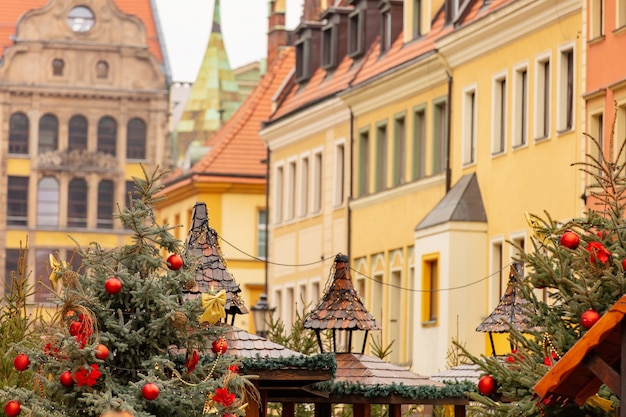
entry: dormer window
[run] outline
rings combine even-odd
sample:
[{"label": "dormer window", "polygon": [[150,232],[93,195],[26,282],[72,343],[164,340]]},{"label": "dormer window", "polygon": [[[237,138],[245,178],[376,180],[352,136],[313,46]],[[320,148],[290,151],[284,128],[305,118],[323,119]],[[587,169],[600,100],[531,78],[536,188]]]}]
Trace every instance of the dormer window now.
[{"label": "dormer window", "polygon": [[401,32],[403,24],[403,4],[402,0],[382,0],[378,6],[381,14],[380,27],[381,53],[390,49],[392,44]]},{"label": "dormer window", "polygon": [[412,39],[416,39],[422,35],[422,0],[413,0],[413,11],[412,34]]},{"label": "dormer window", "polygon": [[349,15],[349,20],[348,27],[349,25],[348,44],[348,53],[350,57],[355,58],[360,57],[364,52],[364,36],[363,32],[364,26],[364,11],[357,8],[353,13]]},{"label": "dormer window", "polygon": [[452,23],[456,23],[464,12],[467,7],[469,3],[469,0],[445,0],[445,23],[447,24]]},{"label": "dormer window", "polygon": [[310,66],[311,46],[311,42],[310,38],[299,39],[295,44],[296,58],[295,79],[297,83],[303,82],[308,80],[311,76]]},{"label": "dormer window", "polygon": [[392,40],[391,37],[391,13],[388,9],[381,14],[381,52],[385,51],[390,49]]},{"label": "dormer window", "polygon": [[335,25],[331,25],[322,29],[322,68],[326,70],[332,69],[336,67],[338,63],[337,61],[338,31],[338,27]]}]

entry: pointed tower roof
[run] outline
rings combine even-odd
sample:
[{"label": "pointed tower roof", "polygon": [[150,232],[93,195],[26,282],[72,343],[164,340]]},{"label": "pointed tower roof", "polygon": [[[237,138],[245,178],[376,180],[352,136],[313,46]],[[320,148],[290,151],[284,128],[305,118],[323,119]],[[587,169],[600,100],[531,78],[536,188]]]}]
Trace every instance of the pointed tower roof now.
[{"label": "pointed tower roof", "polygon": [[511,328],[515,329],[522,332],[529,330],[530,324],[528,307],[530,302],[518,294],[518,276],[522,276],[523,272],[522,270],[523,266],[521,263],[514,263],[510,269],[508,284],[505,291],[498,304],[488,317],[475,329],[480,332],[501,333],[509,332]]},{"label": "pointed tower roof", "polygon": [[367,310],[360,299],[353,285],[348,263],[349,259],[346,255],[338,254],[331,271],[332,279],[320,303],[306,318],[303,324],[304,328],[311,329],[318,331],[330,329],[339,330],[376,330],[380,329],[374,318]]},{"label": "pointed tower roof", "polygon": [[209,227],[206,203],[199,203],[194,206],[191,225],[188,235],[187,248],[187,255],[192,258],[198,258],[195,281],[186,285],[184,290],[187,298],[192,299],[212,290],[216,291],[225,290],[227,297],[225,308],[227,315],[232,315],[233,322],[235,314],[247,314],[248,311],[239,295],[241,291],[240,287],[228,271],[219,246],[217,232]]},{"label": "pointed tower roof", "polygon": [[212,27],[208,43],[200,69],[193,85],[181,119],[177,127],[177,144],[179,161],[183,158],[190,144],[202,145],[208,137],[218,130],[223,123],[229,119],[241,104],[241,99],[235,75],[231,67],[225,47],[221,31],[220,0],[215,0]]}]

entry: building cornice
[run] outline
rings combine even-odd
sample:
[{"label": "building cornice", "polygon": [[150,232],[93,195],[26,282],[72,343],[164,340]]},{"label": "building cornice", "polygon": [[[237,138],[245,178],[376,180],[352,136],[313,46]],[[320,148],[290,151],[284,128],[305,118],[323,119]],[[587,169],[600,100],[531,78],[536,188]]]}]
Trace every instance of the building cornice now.
[{"label": "building cornice", "polygon": [[395,67],[384,73],[378,78],[371,82],[358,85],[338,95],[352,108],[354,115],[358,116],[376,109],[410,97],[443,84],[447,82],[446,69],[436,52],[412,61],[400,67]]},{"label": "building cornice", "polygon": [[[520,0],[513,2],[446,35],[435,41],[437,49],[445,56],[451,67],[456,67],[476,58],[549,26],[559,24],[566,18],[582,10],[580,0],[559,0],[552,2],[540,0]],[[495,32],[498,36],[492,36]]]},{"label": "building cornice", "polygon": [[350,117],[350,113],[349,109],[343,101],[338,98],[333,97],[284,119],[279,120],[262,129],[259,134],[262,140],[269,146],[270,150],[276,150],[290,145],[319,132],[326,130],[329,126],[333,126],[345,122],[349,122]]},{"label": "building cornice", "polygon": [[474,233],[487,234],[487,222],[466,222],[452,221],[443,223],[424,229],[415,232],[414,236],[416,240],[427,238],[431,236],[457,232],[466,233]]}]

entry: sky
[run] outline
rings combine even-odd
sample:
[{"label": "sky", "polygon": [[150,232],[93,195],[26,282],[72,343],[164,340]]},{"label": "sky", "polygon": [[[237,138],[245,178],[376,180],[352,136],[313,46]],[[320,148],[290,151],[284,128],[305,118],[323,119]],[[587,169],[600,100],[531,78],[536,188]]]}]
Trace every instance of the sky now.
[{"label": "sky", "polygon": [[[165,38],[167,51],[172,72],[172,81],[194,81],[208,42],[213,12],[213,0],[156,0],[162,30]],[[221,11],[222,33],[232,69],[247,64],[265,57],[266,44],[268,0],[221,0]],[[287,0],[287,29],[293,29],[299,24],[303,0]]]}]

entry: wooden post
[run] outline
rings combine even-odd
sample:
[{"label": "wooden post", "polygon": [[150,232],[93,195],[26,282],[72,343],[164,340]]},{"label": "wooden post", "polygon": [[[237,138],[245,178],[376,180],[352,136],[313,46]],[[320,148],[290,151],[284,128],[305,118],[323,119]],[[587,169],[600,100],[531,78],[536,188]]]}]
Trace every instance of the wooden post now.
[{"label": "wooden post", "polygon": [[332,413],[332,405],[329,403],[316,403],[315,406],[315,411],[314,416],[317,417],[331,417]]},{"label": "wooden post", "polygon": [[388,405],[389,409],[389,414],[388,412],[389,417],[401,417],[402,415],[402,413],[401,404],[390,404]]},{"label": "wooden post", "polygon": [[265,389],[261,389],[263,390],[260,390],[261,401],[260,410],[260,417],[266,417],[267,415],[267,401],[268,403],[267,396],[267,390]]},{"label": "wooden post", "polygon": [[369,403],[365,404],[353,404],[353,417],[370,417],[371,412],[371,408]]},{"label": "wooden post", "polygon": [[457,417],[465,417],[466,415],[466,406],[464,405],[454,405],[454,416]]},{"label": "wooden post", "polygon": [[294,417],[295,415],[295,403],[291,402],[287,402],[282,404],[282,417]]}]

